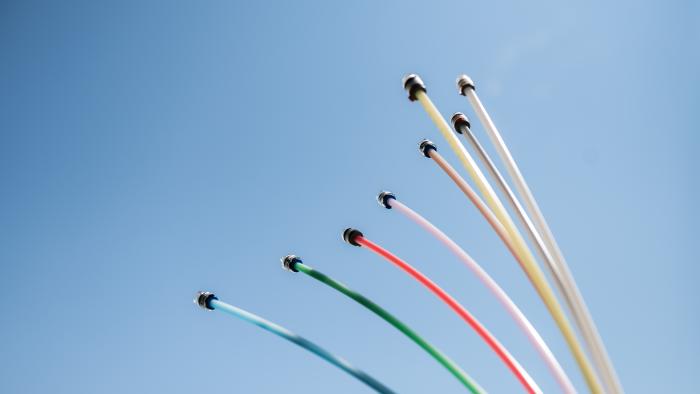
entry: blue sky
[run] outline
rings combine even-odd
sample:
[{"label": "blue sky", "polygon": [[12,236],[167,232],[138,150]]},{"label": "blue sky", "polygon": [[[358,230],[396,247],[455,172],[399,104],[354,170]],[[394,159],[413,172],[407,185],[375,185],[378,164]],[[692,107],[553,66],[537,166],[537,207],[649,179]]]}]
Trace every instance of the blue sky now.
[{"label": "blue sky", "polygon": [[[365,387],[312,355],[265,332],[224,315],[203,313],[190,302],[196,290],[212,290],[223,300],[280,323],[343,356],[402,393],[461,392],[459,384],[413,344],[364,309],[309,278],[282,271],[278,259],[289,252],[374,299],[445,351],[491,392],[516,392],[520,387],[483,343],[451,312],[395,268],[365,251],[340,242],[341,229],[353,225],[423,270],[452,293],[500,338],[547,392],[557,389],[543,363],[488,293],[448,251],[396,213],[380,209],[373,197],[385,187],[452,236],[498,280],[535,324],[579,388],[584,386],[562,339],[531,286],[477,212],[439,170],[416,151],[419,139],[430,137],[453,164],[458,163],[417,103],[408,102],[399,82],[406,72],[419,72],[442,113],[472,112],[453,84],[457,74],[468,73],[519,162],[570,263],[628,392],[692,391],[699,361],[696,232],[698,188],[698,49],[697,4],[688,1],[382,2],[103,2],[20,2],[0,5],[0,219],[0,295],[5,300],[0,328],[0,391],[8,393],[239,392],[356,393]],[[473,129],[485,141],[480,124]]]}]

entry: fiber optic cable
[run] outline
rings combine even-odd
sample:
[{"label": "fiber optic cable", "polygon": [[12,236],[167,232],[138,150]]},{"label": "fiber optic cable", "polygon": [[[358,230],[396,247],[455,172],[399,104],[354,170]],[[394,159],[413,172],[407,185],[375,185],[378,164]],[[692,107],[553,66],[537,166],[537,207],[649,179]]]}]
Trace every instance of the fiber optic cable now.
[{"label": "fiber optic cable", "polygon": [[378,245],[366,238],[359,230],[349,228],[344,231],[343,237],[346,242],[355,246],[363,246],[397,266],[408,274],[428,289],[455,312],[462,319],[480,336],[502,361],[515,376],[528,393],[542,393],[540,388],[527,372],[499,341],[473,316],[457,301],[449,294],[430,279],[419,271],[387,250]]},{"label": "fiber optic cable", "polygon": [[[468,119],[464,114],[457,112],[452,116],[452,124],[454,129],[457,133],[465,135],[465,137],[479,157],[480,161],[484,164],[492,178],[495,179],[498,186],[508,202],[511,208],[517,215],[522,225],[526,230],[532,244],[536,246],[536,250],[540,258],[545,264],[558,290],[564,297],[570,310],[573,310],[570,298],[566,296],[566,286],[562,281],[562,274],[551,254],[545,245],[540,235],[523,207],[484,148],[470,129],[471,125]],[[574,320],[582,333],[581,325],[579,320],[573,312]],[[584,339],[590,352],[590,345],[585,339],[585,334]]]},{"label": "fiber optic cable", "polygon": [[526,230],[531,242],[535,245],[539,256],[546,264],[561,293],[563,284],[558,280],[560,274],[552,260],[552,258],[537,230],[517,198],[484,148],[470,129],[471,125],[467,117],[462,113],[458,112],[452,115],[452,125],[454,130],[459,134],[463,134],[474,150],[477,154],[480,160],[505,196],[511,208],[517,215],[522,225]]},{"label": "fiber optic cable", "polygon": [[420,143],[420,148],[424,155],[432,159],[453,181],[477,208],[494,230],[529,277],[533,284],[540,283],[535,287],[558,326],[568,344],[591,391],[600,394],[602,390],[596,376],[580,346],[570,325],[563,311],[559,305],[549,285],[542,286],[541,282],[546,281],[542,272],[534,262],[535,269],[531,273],[527,268],[527,260],[521,255],[504,227],[470,186],[444,158],[440,155],[432,142],[425,140]]},{"label": "fiber optic cable", "polygon": [[408,93],[411,101],[419,101],[448,142],[462,163],[496,217],[505,230],[507,238],[512,240],[514,255],[546,306],[562,334],[578,365],[590,390],[599,394],[602,390],[595,371],[592,367],[554,293],[549,285],[546,277],[535,260],[527,245],[498,197],[464,146],[454,134],[443,117],[427,95],[426,88],[422,81],[417,75],[411,74],[404,78],[404,87]]},{"label": "fiber optic cable", "polygon": [[438,228],[422,216],[401,202],[397,200],[394,194],[389,192],[381,192],[378,197],[379,204],[388,209],[394,209],[402,214],[428,232],[450,250],[461,261],[468,267],[499,301],[533,345],[547,365],[557,382],[565,393],[576,393],[575,388],[556,358],[540,335],[524,314],[492,277],[462,248]]},{"label": "fiber optic cable", "polygon": [[587,346],[609,392],[616,394],[623,392],[623,388],[588,308],[580,292],[561,250],[517,164],[502,137],[476,93],[473,81],[466,74],[457,78],[457,86],[460,94],[466,96],[484,127],[501,160],[505,164],[507,171],[517,190],[524,202],[527,211],[532,218],[537,232],[541,237],[550,255],[550,259],[546,260],[546,264],[550,267],[550,271],[560,284],[560,292],[565,299]]},{"label": "fiber optic cable", "polygon": [[220,301],[213,293],[207,292],[198,292],[195,297],[194,302],[205,310],[217,310],[234,316],[264,329],[293,343],[313,353],[344,371],[367,385],[379,393],[390,394],[395,394],[395,392],[377,380],[366,373],[354,367],[343,359],[334,355],[312,342],[290,331],[285,328],[244,310]]},{"label": "fiber optic cable", "polygon": [[303,263],[297,256],[289,255],[282,258],[283,267],[291,272],[301,272],[349,297],[375,314],[393,326],[422,348],[459,380],[470,391],[475,394],[486,393],[486,391],[454,362],[404,323],[374,302],[343,284],[337,281]]}]

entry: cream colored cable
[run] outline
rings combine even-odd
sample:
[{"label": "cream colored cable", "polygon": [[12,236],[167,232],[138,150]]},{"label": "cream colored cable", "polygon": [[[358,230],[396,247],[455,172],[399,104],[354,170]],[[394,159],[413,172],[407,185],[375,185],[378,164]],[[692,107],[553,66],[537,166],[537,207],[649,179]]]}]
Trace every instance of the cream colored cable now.
[{"label": "cream colored cable", "polygon": [[[512,244],[512,252],[518,261],[543,301],[565,339],[584,377],[588,386],[593,393],[603,393],[596,375],[586,356],[567,318],[540,268],[522,237],[496,194],[468,152],[451,130],[449,125],[429,98],[422,80],[414,73],[404,78],[404,87],[408,92],[410,101],[419,101],[425,110],[446,139],[468,172],[496,217],[507,233],[507,238]],[[455,173],[460,180],[459,175]]]}]

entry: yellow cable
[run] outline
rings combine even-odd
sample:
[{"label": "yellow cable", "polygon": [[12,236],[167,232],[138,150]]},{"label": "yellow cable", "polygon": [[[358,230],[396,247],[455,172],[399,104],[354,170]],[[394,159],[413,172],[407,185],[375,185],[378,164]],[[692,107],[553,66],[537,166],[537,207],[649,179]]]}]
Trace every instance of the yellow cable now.
[{"label": "yellow cable", "polygon": [[486,202],[507,232],[523,264],[522,267],[549,311],[568,345],[592,393],[603,393],[602,389],[596,375],[569,322],[550,286],[544,274],[535,260],[529,248],[498,197],[469,153],[454,134],[446,121],[432,102],[423,89],[417,89],[414,94],[425,110],[436,125],[460,160],[484,198]]}]

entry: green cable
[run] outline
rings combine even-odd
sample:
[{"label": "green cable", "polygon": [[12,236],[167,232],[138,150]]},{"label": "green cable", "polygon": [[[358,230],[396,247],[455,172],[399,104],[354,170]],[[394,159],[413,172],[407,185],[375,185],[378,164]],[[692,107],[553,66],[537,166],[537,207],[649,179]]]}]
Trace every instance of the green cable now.
[{"label": "green cable", "polygon": [[419,335],[408,326],[387,311],[364,296],[318,271],[306,265],[297,258],[289,267],[291,271],[300,271],[309,276],[331,287],[349,297],[374,313],[396,328],[431,355],[437,361],[443,366],[474,394],[486,394],[485,390],[453,361]]}]

